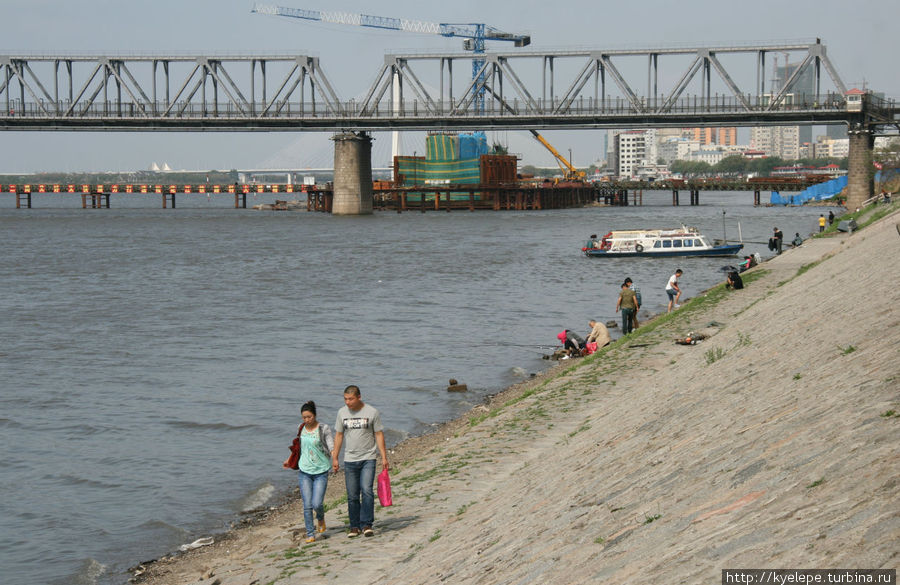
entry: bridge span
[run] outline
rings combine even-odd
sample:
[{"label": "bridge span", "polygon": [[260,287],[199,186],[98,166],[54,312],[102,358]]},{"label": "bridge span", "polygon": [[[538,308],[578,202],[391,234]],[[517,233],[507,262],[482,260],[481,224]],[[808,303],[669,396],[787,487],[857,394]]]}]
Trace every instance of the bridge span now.
[{"label": "bridge span", "polygon": [[[805,43],[605,50],[515,51],[485,54],[481,70],[472,78],[469,53],[388,54],[370,75],[353,72],[357,79],[375,79],[369,87],[349,99],[338,96],[320,58],[307,55],[0,55],[0,130],[165,131],[336,131],[336,184],[343,184],[341,168],[349,169],[351,198],[371,198],[364,185],[371,179],[371,146],[364,133],[375,130],[518,129],[574,129],[821,124],[846,124],[850,129],[851,201],[868,199],[873,188],[868,173],[874,134],[900,124],[900,111],[894,103],[866,93],[864,100],[848,101],[848,90],[819,39]],[[791,55],[798,67],[775,87],[766,88],[769,55]],[[807,73],[813,77],[812,90],[800,88],[799,79]],[[484,96],[484,106],[476,105],[478,95]]]},{"label": "bridge span", "polygon": [[[825,46],[817,39],[814,43],[624,50],[513,51],[506,53],[486,53],[479,76],[469,78],[470,53],[387,54],[378,69],[355,77],[375,80],[367,89],[361,88],[350,99],[339,97],[320,58],[307,55],[146,55],[0,55],[0,129],[73,130],[175,130],[320,131],[461,128],[616,128],[715,125],[837,124],[847,122],[846,87],[829,58]],[[767,57],[771,54],[792,56],[799,65],[779,86],[766,90]],[[798,78],[810,72],[814,88],[799,89]],[[476,96],[486,95],[483,110],[476,107]],[[634,77],[646,75],[646,89]],[[660,79],[677,80],[664,87]]]}]

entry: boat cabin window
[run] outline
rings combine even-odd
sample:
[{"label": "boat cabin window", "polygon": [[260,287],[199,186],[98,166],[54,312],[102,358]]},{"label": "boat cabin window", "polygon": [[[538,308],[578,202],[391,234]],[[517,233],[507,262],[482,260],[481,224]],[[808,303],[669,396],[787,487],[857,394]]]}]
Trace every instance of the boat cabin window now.
[{"label": "boat cabin window", "polygon": [[670,240],[666,240],[662,241],[663,248],[671,248],[672,246],[672,241]]},{"label": "boat cabin window", "polygon": [[673,245],[675,248],[679,248],[682,247],[682,240],[673,240]]},{"label": "boat cabin window", "polygon": [[687,247],[692,247],[693,245],[693,240],[689,239],[684,241],[684,246]]},{"label": "boat cabin window", "polygon": [[694,241],[694,245],[698,247],[700,247],[703,245],[701,241],[702,240],[696,239]]},{"label": "boat cabin window", "polygon": [[654,243],[653,247],[656,248],[660,248],[661,246],[661,241],[658,240]]}]

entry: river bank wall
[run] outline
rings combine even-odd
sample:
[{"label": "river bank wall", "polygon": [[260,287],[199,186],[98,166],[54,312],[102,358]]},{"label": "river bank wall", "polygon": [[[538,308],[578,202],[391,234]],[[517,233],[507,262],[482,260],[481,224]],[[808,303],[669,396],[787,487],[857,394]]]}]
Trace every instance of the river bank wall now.
[{"label": "river bank wall", "polygon": [[[590,358],[561,365],[499,395],[432,434],[402,443],[391,453],[395,506],[376,510],[376,538],[346,539],[340,475],[331,480],[326,538],[304,546],[302,513],[296,500],[194,552],[140,568],[137,581],[156,584],[207,583],[234,585],[354,581],[364,583],[718,583],[727,568],[896,568],[900,530],[897,493],[900,387],[900,294],[891,260],[900,252],[900,214],[895,213],[859,232],[813,239],[747,273],[744,291],[714,289]],[[710,336],[697,345],[676,345],[673,340],[693,332]]]}]

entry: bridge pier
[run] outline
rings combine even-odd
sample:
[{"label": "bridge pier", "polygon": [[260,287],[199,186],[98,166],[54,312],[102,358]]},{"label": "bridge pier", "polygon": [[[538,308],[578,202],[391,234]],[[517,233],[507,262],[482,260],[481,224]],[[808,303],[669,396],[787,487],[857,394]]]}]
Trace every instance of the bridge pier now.
[{"label": "bridge pier", "polygon": [[761,190],[758,189],[754,190],[754,201],[753,205],[755,206],[759,206],[760,204],[760,191]]},{"label": "bridge pier", "polygon": [[699,205],[699,195],[700,191],[698,189],[696,190],[691,190],[691,194],[690,203],[691,206],[695,206]]},{"label": "bridge pier", "polygon": [[679,191],[677,190],[673,190],[672,193],[672,205],[675,206],[679,206]]},{"label": "bridge pier", "polygon": [[846,191],[847,198],[846,203],[847,209],[851,211],[862,206],[866,200],[870,199],[874,193],[874,189],[872,165],[872,157],[874,145],[874,133],[867,127],[860,125],[852,128],[848,131],[849,145],[848,180]]},{"label": "bridge pier", "polygon": [[[373,213],[373,191],[371,158],[372,138],[364,132],[344,132],[336,135],[332,138],[335,144],[334,169],[334,192],[331,212],[336,215],[369,215]],[[421,201],[423,205],[425,200],[423,195]]]},{"label": "bridge pier", "polygon": [[22,200],[24,196],[24,199],[26,208],[31,209],[32,205],[31,192],[29,191],[22,193],[17,190],[15,194],[16,196],[16,208],[19,209],[22,207]]},{"label": "bridge pier", "polygon": [[91,202],[90,207],[94,209],[99,208],[110,208],[109,198],[109,194],[96,192],[91,193],[81,193],[83,210],[88,208],[88,198]]}]

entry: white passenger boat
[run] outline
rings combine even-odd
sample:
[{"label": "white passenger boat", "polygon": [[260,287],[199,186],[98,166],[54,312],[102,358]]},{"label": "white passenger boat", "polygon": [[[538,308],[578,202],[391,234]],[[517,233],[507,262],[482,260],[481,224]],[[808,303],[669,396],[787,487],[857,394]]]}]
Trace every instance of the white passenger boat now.
[{"label": "white passenger boat", "polygon": [[743,248],[743,244],[732,244],[712,242],[695,228],[683,226],[675,229],[621,230],[611,231],[598,240],[592,238],[582,249],[584,255],[592,257],[609,257],[642,256],[654,257],[671,256],[731,256],[736,254]]}]

